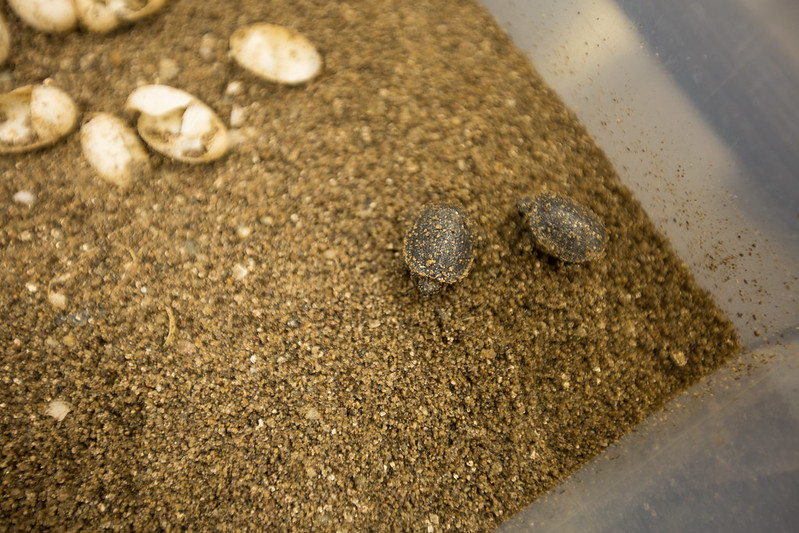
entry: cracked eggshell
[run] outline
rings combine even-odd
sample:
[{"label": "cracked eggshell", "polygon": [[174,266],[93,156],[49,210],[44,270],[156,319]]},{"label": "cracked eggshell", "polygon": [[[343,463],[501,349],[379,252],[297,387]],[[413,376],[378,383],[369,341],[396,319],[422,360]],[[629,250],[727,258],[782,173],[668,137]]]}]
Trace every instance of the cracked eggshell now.
[{"label": "cracked eggshell", "polygon": [[72,0],[8,0],[9,4],[16,14],[28,25],[39,31],[50,33],[66,32],[74,29],[77,24],[77,14]]},{"label": "cracked eggshell", "polygon": [[238,28],[230,38],[231,53],[237,62],[247,70],[267,80],[292,85],[305,83],[317,75],[321,70],[322,58],[312,43],[305,37],[296,31],[280,26],[264,23],[260,23]]},{"label": "cracked eggshell", "polygon": [[142,2],[141,0],[74,0],[78,16],[82,25],[91,31],[102,33],[111,31],[124,24],[130,24],[157,11],[165,4],[167,0],[151,0]]},{"label": "cracked eggshell", "polygon": [[127,100],[126,107],[140,113],[137,125],[138,133],[151,148],[171,158],[188,163],[210,162],[224,155],[228,147],[228,134],[225,126],[213,110],[194,96],[184,91],[166,85],[145,85],[134,90]]},{"label": "cracked eggshell", "polygon": [[105,113],[99,113],[93,117],[81,127],[80,136],[83,154],[100,177],[121,187],[127,187],[132,181],[148,174],[150,170],[149,158],[139,138],[133,130],[119,118],[111,114]]},{"label": "cracked eggshell", "polygon": [[2,65],[8,57],[10,49],[10,34],[6,23],[1,13],[0,14],[0,65]]},{"label": "cracked eggshell", "polygon": [[0,95],[0,154],[20,153],[37,149],[54,143],[72,130],[77,121],[78,109],[71,97],[59,88],[47,84],[32,86],[24,86],[7,93]]}]

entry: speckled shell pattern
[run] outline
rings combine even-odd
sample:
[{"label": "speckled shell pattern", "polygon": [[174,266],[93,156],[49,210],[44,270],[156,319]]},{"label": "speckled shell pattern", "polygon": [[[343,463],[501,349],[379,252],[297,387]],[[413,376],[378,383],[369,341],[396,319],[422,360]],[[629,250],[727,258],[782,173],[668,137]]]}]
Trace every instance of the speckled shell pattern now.
[{"label": "speckled shell pattern", "polygon": [[545,252],[563,261],[573,263],[582,263],[600,258],[604,253],[607,235],[604,225],[593,212],[561,195],[546,192],[538,195],[533,199],[527,198],[518,201],[517,206],[531,231],[536,245]]},{"label": "speckled shell pattern", "polygon": [[437,204],[426,207],[415,220],[405,239],[404,254],[405,260],[409,268],[414,274],[448,284],[458,282],[467,275],[474,258],[473,238],[467,222],[466,215],[457,207],[446,204]]}]

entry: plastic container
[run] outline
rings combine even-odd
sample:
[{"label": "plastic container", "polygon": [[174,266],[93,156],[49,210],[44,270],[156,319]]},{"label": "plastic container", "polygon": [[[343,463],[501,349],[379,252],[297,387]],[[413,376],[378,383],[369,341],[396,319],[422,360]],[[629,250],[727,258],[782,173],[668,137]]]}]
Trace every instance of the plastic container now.
[{"label": "plastic container", "polygon": [[792,0],[570,0],[482,0],[522,50],[528,52],[535,67],[587,127],[651,217],[695,275],[735,324],[747,349],[743,355],[677,398],[549,493],[503,524],[500,531],[795,531],[799,520],[799,337],[799,32],[799,3]]}]

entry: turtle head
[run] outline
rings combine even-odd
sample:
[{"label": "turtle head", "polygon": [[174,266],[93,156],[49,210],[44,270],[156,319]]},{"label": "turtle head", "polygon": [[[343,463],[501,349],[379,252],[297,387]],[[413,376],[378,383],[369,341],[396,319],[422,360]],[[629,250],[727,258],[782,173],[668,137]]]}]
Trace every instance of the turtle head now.
[{"label": "turtle head", "polygon": [[433,279],[421,276],[417,277],[417,284],[419,289],[423,296],[428,296],[438,291],[443,287],[443,283]]},{"label": "turtle head", "polygon": [[531,212],[533,204],[533,200],[528,197],[517,200],[517,208],[520,214],[524,216],[528,215]]}]

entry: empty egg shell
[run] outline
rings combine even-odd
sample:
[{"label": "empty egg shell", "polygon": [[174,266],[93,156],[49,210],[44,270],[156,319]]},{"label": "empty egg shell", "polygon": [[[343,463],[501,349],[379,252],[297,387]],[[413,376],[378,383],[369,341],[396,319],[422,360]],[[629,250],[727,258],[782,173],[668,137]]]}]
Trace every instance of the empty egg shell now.
[{"label": "empty egg shell", "polygon": [[123,25],[132,23],[157,11],[165,4],[167,0],[151,0],[147,1],[137,0],[74,0],[78,16],[82,25],[91,31],[102,33],[109,32]]},{"label": "empty egg shell", "polygon": [[247,70],[267,80],[292,85],[305,83],[318,74],[322,65],[322,58],[312,43],[298,32],[281,26],[264,23],[259,23],[238,28],[230,38],[231,52],[236,61]]},{"label": "empty egg shell", "polygon": [[83,125],[80,132],[81,142],[83,153],[90,164],[100,177],[107,181],[122,187],[129,185],[133,180],[149,173],[150,169],[149,158],[139,138],[131,128],[116,116],[106,113],[99,113]]},{"label": "empty egg shell", "polygon": [[138,133],[151,148],[175,160],[190,163],[208,162],[219,158],[226,152],[228,145],[228,136],[226,127],[212,109],[192,95],[179,89],[163,85],[147,85],[138,88],[132,92],[125,106],[140,113],[137,125]]},{"label": "empty egg shell", "polygon": [[0,154],[20,153],[37,149],[53,143],[71,131],[77,120],[78,110],[71,97],[61,90],[51,85],[45,84],[33,86],[24,86],[7,93],[0,95]]},{"label": "empty egg shell", "polygon": [[25,23],[37,30],[49,33],[66,32],[75,28],[77,24],[77,14],[72,0],[7,0],[10,6]]}]

